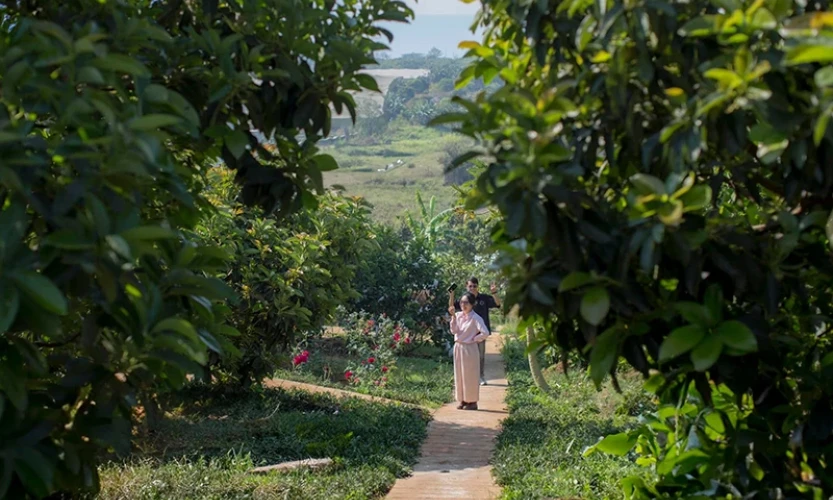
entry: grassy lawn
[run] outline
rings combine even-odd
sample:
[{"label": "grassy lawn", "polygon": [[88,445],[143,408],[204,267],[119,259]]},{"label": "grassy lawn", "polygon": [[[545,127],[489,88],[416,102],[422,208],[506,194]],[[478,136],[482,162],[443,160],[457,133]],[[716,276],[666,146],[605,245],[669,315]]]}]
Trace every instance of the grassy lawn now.
[{"label": "grassy lawn", "polygon": [[[429,418],[426,412],[401,406],[366,402],[354,399],[336,400],[328,396],[272,390],[259,392],[222,394],[193,388],[181,400],[192,402],[177,406],[153,437],[138,440],[135,454],[125,462],[111,463],[103,468],[101,499],[239,499],[361,499],[382,497],[416,460]],[[313,457],[331,457],[335,464],[320,471],[296,471],[259,476],[246,473],[251,467]]]},{"label": "grassy lawn", "polygon": [[388,374],[388,383],[383,387],[364,387],[347,384],[342,376],[350,359],[346,353],[338,347],[337,339],[329,339],[327,347],[316,349],[319,354],[313,356],[308,364],[297,370],[286,367],[277,371],[274,377],[349,390],[419,405],[429,408],[436,408],[452,400],[453,376],[452,360],[444,355],[437,349],[430,346],[424,346],[410,356],[401,356],[395,367]]},{"label": "grassy lawn", "polygon": [[[443,166],[441,162],[446,144],[461,141],[459,137],[422,126],[393,124],[388,134],[369,144],[358,144],[354,138],[345,143],[338,143],[324,147],[325,152],[334,156],[341,168],[324,174],[326,186],[343,185],[349,195],[361,195],[374,205],[373,218],[379,222],[392,224],[408,210],[417,213],[416,190],[421,191],[427,203],[431,196],[436,196],[438,210],[449,208],[456,199],[456,193],[452,187],[443,185]],[[385,172],[376,171],[396,162],[400,159],[403,164]]]},{"label": "grassy lawn", "polygon": [[637,376],[621,376],[622,395],[618,394],[608,385],[598,392],[584,373],[575,368],[568,376],[551,372],[546,375],[556,395],[552,398],[544,395],[534,386],[524,354],[524,344],[507,336],[507,344],[504,350],[509,386],[507,398],[510,413],[499,436],[494,461],[494,471],[507,499],[579,498],[584,499],[614,499],[623,498],[619,480],[634,473],[645,473],[644,469],[634,464],[630,458],[596,454],[582,457],[583,450],[606,434],[616,432],[633,423],[637,415],[651,406],[651,401],[641,390],[641,379]]}]

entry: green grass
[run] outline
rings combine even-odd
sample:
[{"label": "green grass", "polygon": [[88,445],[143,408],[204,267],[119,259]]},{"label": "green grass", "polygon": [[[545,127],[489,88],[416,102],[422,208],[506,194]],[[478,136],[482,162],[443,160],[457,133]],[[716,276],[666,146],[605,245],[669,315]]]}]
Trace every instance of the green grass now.
[{"label": "green grass", "polygon": [[607,386],[598,392],[584,373],[575,369],[567,376],[551,371],[546,374],[556,397],[546,396],[534,386],[521,342],[507,337],[507,343],[503,350],[509,383],[507,398],[510,415],[504,422],[493,461],[497,481],[503,488],[503,499],[579,498],[584,499],[622,499],[619,481],[628,475],[645,473],[645,469],[634,464],[631,458],[597,454],[583,458],[582,451],[605,435],[616,432],[633,424],[637,415],[651,407],[651,401],[641,389],[642,385],[638,376],[622,376],[620,382],[624,394],[618,394]]},{"label": "green grass", "polygon": [[409,357],[400,357],[395,367],[388,374],[388,381],[385,387],[358,387],[344,383],[343,375],[350,358],[345,354],[332,349],[327,353],[314,355],[309,363],[297,371],[287,367],[277,371],[274,377],[349,390],[432,408],[436,408],[453,400],[453,368],[451,359],[440,354],[438,349],[427,346]]},{"label": "green grass", "polygon": [[[436,197],[439,211],[451,207],[458,195],[451,186],[443,186],[443,166],[441,161],[447,143],[462,141],[460,137],[420,126],[392,124],[388,133],[376,140],[351,138],[347,143],[338,143],[324,147],[325,152],[334,156],[339,165],[339,169],[325,174],[326,186],[339,185],[345,186],[347,195],[361,195],[374,205],[373,218],[379,222],[392,224],[408,210],[417,213],[416,190],[421,191],[427,201],[432,196]],[[401,160],[404,164],[386,172],[376,172],[381,168]]]},{"label": "green grass", "polygon": [[[135,454],[122,462],[113,462],[103,467],[101,499],[221,499],[232,498],[269,499],[357,499],[380,498],[391,488],[396,478],[406,475],[417,459],[419,446],[425,436],[429,415],[423,411],[398,405],[373,403],[355,399],[337,400],[325,395],[269,390],[236,394],[194,389],[184,394],[181,400],[192,402],[177,407],[153,437],[138,440]],[[327,469],[316,471],[297,471],[259,476],[246,473],[251,467],[313,457],[331,457],[336,462]]]}]

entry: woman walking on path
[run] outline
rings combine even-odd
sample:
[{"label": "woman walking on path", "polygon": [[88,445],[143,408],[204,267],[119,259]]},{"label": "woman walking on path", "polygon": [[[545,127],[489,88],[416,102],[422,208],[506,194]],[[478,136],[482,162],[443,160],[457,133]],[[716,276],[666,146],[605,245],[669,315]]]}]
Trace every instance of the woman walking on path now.
[{"label": "woman walking on path", "polygon": [[462,311],[456,312],[453,306],[449,307],[449,312],[451,316],[450,325],[451,331],[454,335],[454,372],[455,396],[458,403],[458,409],[473,410],[478,410],[480,358],[477,344],[486,340],[490,333],[483,320],[478,314],[473,311],[474,296],[467,292],[461,298],[459,302]]}]

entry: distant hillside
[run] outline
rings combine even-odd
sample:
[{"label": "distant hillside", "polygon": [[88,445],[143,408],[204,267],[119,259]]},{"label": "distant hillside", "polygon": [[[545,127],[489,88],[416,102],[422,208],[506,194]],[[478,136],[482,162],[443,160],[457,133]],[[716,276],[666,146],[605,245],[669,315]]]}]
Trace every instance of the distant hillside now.
[{"label": "distant hillside", "polygon": [[393,58],[400,57],[405,54],[414,53],[426,54],[433,46],[439,49],[445,57],[461,57],[465,51],[459,49],[458,44],[465,40],[481,40],[481,34],[474,35],[469,28],[473,22],[473,16],[465,15],[422,15],[415,18],[412,23],[406,25],[397,23],[383,25],[393,33],[394,39],[391,45],[391,51],[384,53]]}]

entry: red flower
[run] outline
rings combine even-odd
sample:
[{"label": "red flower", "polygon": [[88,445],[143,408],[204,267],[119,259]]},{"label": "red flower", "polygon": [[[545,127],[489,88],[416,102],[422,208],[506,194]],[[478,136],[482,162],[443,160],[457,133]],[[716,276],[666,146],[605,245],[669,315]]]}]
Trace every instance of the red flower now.
[{"label": "red flower", "polygon": [[349,370],[345,371],[345,377],[348,381],[349,380],[353,377],[353,372]]},{"label": "red flower", "polygon": [[399,342],[401,338],[401,337],[400,333],[397,332],[393,334],[393,339],[395,342]]},{"label": "red flower", "polygon": [[406,344],[410,344],[412,341],[413,340],[409,337],[406,337],[404,341]]},{"label": "red flower", "polygon": [[387,366],[384,366],[381,368],[382,372],[387,372],[389,370]]},{"label": "red flower", "polygon": [[368,327],[369,327],[373,328],[371,327],[375,326],[375,321],[373,319],[369,319],[367,323]]},{"label": "red flower", "polygon": [[307,362],[309,357],[309,352],[305,350],[301,354],[297,355],[293,358],[293,365],[296,366]]},{"label": "red flower", "polygon": [[371,364],[375,362],[375,357],[372,357],[368,358],[367,362]]}]

